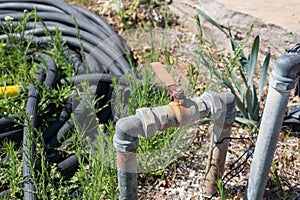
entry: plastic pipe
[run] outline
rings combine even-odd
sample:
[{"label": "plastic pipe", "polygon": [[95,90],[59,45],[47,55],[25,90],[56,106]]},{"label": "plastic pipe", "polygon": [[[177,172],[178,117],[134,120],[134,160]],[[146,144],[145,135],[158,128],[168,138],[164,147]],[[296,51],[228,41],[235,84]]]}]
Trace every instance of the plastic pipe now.
[{"label": "plastic pipe", "polygon": [[8,117],[4,117],[0,118],[0,126],[1,128],[0,133],[5,132],[5,128],[6,129],[10,128],[16,125],[18,120],[18,116],[16,115],[12,115]]},{"label": "plastic pipe", "polygon": [[[34,134],[37,123],[37,108],[39,100],[39,95],[36,86],[32,84],[29,91],[28,98],[26,106],[26,113],[27,117],[25,121],[25,125],[23,131],[23,167],[24,189],[24,200],[32,200],[36,199],[35,190],[35,186],[33,180],[33,175],[32,171],[34,167],[35,157],[35,136]],[[43,78],[44,74],[40,69],[36,75],[35,79],[41,82]]]},{"label": "plastic pipe", "polygon": [[290,92],[294,87],[297,75],[300,71],[300,59],[299,44],[277,59],[275,67],[271,73],[269,90],[263,115],[252,162],[246,191],[244,195],[245,199],[253,200],[262,199],[266,185],[277,142],[287,104],[289,98]]},{"label": "plastic pipe", "polygon": [[[116,125],[116,133],[113,140],[114,145],[117,150],[118,183],[119,187],[119,199],[133,200],[137,199],[137,164],[136,151],[138,143],[138,135],[145,137],[152,137],[159,130],[163,130],[170,127],[174,127],[186,125],[193,123],[202,118],[211,116],[217,119],[220,123],[225,122],[226,116],[226,101],[235,97],[229,97],[233,94],[219,95],[221,96],[211,93],[205,93],[202,97],[198,97],[190,99],[180,99],[180,101],[174,101],[167,105],[153,108],[142,108],[137,110],[135,115],[120,119]],[[220,135],[220,131],[216,131],[216,134]]]},{"label": "plastic pipe", "polygon": [[[52,39],[39,28],[46,30],[44,24],[46,24],[48,32],[53,33],[58,27],[62,33],[65,55],[74,64],[74,68],[77,76],[87,73],[110,73],[106,76],[113,76],[124,75],[132,70],[126,56],[130,49],[125,43],[125,40],[115,33],[111,26],[102,18],[95,14],[82,8],[68,4],[60,0],[47,0],[43,1],[37,0],[0,0],[0,17],[4,24],[12,23],[17,26],[24,16],[24,9],[31,11],[36,6],[38,11],[38,15],[44,22],[30,18],[25,28],[25,35],[17,34],[12,35],[24,41],[34,41],[34,47],[26,53],[33,55],[29,62],[37,62],[43,65],[47,70],[43,83],[45,87],[59,86],[58,79],[61,79],[61,73],[55,74],[56,69],[53,61],[50,56],[44,53],[35,53],[36,51],[47,52],[54,47],[47,42]],[[24,199],[35,198],[33,181],[30,167],[34,166],[34,148],[28,148],[32,142],[28,140],[28,135],[36,129],[43,131],[46,144],[55,136],[63,135],[70,126],[65,125],[70,117],[70,113],[78,107],[79,102],[73,101],[75,97],[70,98],[71,107],[62,110],[56,110],[60,115],[55,123],[50,125],[48,129],[39,122],[35,128],[33,121],[48,122],[47,115],[52,112],[52,104],[49,107],[50,112],[42,116],[31,115],[30,113],[36,114],[36,107],[32,105],[35,100],[35,96],[30,94],[37,92],[33,89],[29,91],[28,106],[28,112],[30,115],[25,123],[30,123],[30,128],[23,130],[24,144],[29,144],[24,146],[23,156],[25,161],[24,168]],[[104,77],[97,87],[98,96],[104,96],[103,100],[97,106],[100,108],[109,103],[113,89],[109,80]],[[0,118],[1,138],[17,140],[9,135],[14,137],[19,136],[19,131],[15,132],[13,127],[17,122],[9,122]],[[107,123],[108,119],[113,118],[109,106],[97,113],[101,123]],[[66,169],[73,171],[76,170],[76,161],[70,165],[66,165]],[[0,33],[0,39],[8,40],[6,33]],[[7,15],[13,18],[11,22],[3,20]],[[76,27],[71,15],[76,18],[78,29]],[[70,162],[75,160],[74,156],[71,160],[65,162]],[[80,31],[81,43],[78,37]],[[85,60],[82,55],[86,56]],[[33,56],[39,54],[41,56]],[[104,80],[108,82],[101,82]]]}]

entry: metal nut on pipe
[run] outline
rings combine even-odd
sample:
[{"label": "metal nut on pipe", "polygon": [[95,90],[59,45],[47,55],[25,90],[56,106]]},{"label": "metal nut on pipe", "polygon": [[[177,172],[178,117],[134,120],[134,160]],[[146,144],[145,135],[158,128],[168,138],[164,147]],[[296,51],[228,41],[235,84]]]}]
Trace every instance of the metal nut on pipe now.
[{"label": "metal nut on pipe", "polygon": [[159,122],[156,118],[154,114],[150,108],[141,108],[136,110],[136,115],[141,118],[140,119],[142,123],[144,131],[145,132],[140,134],[145,137],[150,137],[154,136],[156,132],[159,128]]},{"label": "metal nut on pipe", "polygon": [[152,111],[158,120],[159,122],[159,130],[163,130],[170,127],[174,127],[178,126],[178,124],[174,110],[168,105],[164,106],[161,106],[153,108]]}]

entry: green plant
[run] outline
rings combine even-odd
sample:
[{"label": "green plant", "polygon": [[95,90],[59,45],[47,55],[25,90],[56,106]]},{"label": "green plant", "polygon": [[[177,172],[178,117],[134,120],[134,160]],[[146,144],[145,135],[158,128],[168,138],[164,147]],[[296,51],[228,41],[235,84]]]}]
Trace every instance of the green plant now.
[{"label": "green plant", "polygon": [[[183,127],[179,128],[171,128],[164,131],[158,131],[153,137],[147,138],[139,137],[139,145],[137,150],[138,154],[139,171],[146,172],[152,171],[150,175],[164,175],[162,173],[167,166],[179,156],[179,152],[187,148],[192,137],[186,134],[187,127]],[[119,90],[121,86],[114,82],[116,100],[113,100],[113,104],[118,107],[116,109],[121,112],[121,117],[129,115],[135,115],[136,109],[144,107],[153,107],[165,105],[170,102],[170,96],[165,87],[159,87],[154,79],[155,75],[153,71],[147,68],[142,68],[144,69],[137,68],[127,77],[128,85],[130,88],[131,94],[128,103],[129,110],[125,113],[124,103],[124,99]]]},{"label": "green plant", "polygon": [[[103,139],[104,135],[104,129],[97,129],[96,143],[83,143],[85,127],[80,127],[80,124],[74,120],[75,128],[67,133],[72,137],[66,144],[56,149],[60,151],[65,155],[72,155],[77,152],[79,163],[79,169],[71,179],[67,179],[57,170],[57,164],[50,163],[48,160],[50,155],[45,153],[51,149],[44,144],[43,140],[38,140],[34,137],[30,137],[31,144],[30,148],[35,148],[34,166],[30,166],[32,173],[32,181],[36,189],[35,193],[38,199],[117,199],[117,174],[114,162],[115,151],[111,144],[107,146]],[[46,71],[47,67],[43,61],[39,64],[33,63],[28,53],[32,48],[37,48],[33,40],[29,40],[25,42],[24,38],[15,37],[25,28],[20,26],[26,26],[28,17],[33,17],[38,21],[40,20],[34,11],[29,13],[24,13],[24,19],[18,26],[8,29],[5,26],[12,27],[1,22],[2,29],[9,36],[9,40],[1,41],[0,50],[0,61],[1,75],[0,73],[1,84],[8,85],[22,84],[27,85],[31,83],[38,68],[41,68]],[[10,195],[7,199],[20,199],[23,195],[22,158],[22,152],[18,149],[19,145],[9,141],[1,141],[0,146],[0,153],[1,157],[0,168],[0,191],[10,188]],[[49,107],[53,105],[55,109],[59,109],[63,107],[68,99],[76,92],[72,86],[64,85],[56,85],[55,88],[47,88],[41,83],[37,82],[36,84],[39,90],[40,100],[37,113],[41,116],[48,114],[47,121],[40,121],[46,129],[52,121],[56,119],[57,115],[48,115]],[[62,33],[57,29],[54,33],[50,33],[45,25],[45,34],[50,37],[49,43],[51,48],[42,49],[44,53],[52,57],[56,64],[57,69],[60,73],[57,76],[58,79],[65,77],[71,78],[74,74],[73,63],[65,52],[65,45],[62,41]],[[27,90],[18,96],[14,97],[4,96],[0,101],[0,109],[1,117],[17,113],[22,120],[26,118],[25,107],[27,99]],[[86,105],[90,108],[95,108],[98,100],[102,97],[93,98],[89,92],[87,83],[83,82],[81,93],[77,95],[80,101],[86,100]],[[38,138],[42,138],[42,134],[43,130],[33,130]],[[29,123],[24,124],[21,119],[20,124],[25,128],[30,129]],[[98,109],[90,109],[92,115],[99,111]],[[7,157],[4,162],[2,155]]]},{"label": "green plant", "polygon": [[104,108],[97,108],[98,101],[103,97],[96,98],[92,93],[87,82],[83,82],[81,85],[81,91],[77,90],[79,101],[84,102],[88,110],[87,116],[92,118],[87,124],[82,125],[73,114],[72,117],[75,127],[72,137],[71,148],[77,153],[79,164],[79,168],[72,179],[75,183],[79,199],[117,199],[117,170],[114,162],[115,154],[115,150],[111,142],[105,138],[104,125],[98,125],[97,120],[93,120],[99,110]]},{"label": "green plant", "polygon": [[286,198],[287,200],[287,195],[288,195],[286,191],[283,190],[283,186],[280,175],[279,174],[275,163],[273,159],[271,167],[272,171],[273,179],[274,177],[277,186],[280,192],[281,197],[280,198],[285,200]]},{"label": "green plant", "polygon": [[219,196],[222,200],[226,200],[226,193],[224,189],[222,179],[218,179],[216,184],[217,186],[218,191],[219,195]]},{"label": "green plant", "polygon": [[[253,124],[258,124],[260,120],[260,112],[261,100],[266,79],[267,72],[269,65],[270,57],[270,53],[267,54],[264,60],[260,73],[259,83],[256,82],[254,75],[258,64],[257,63],[259,47],[259,36],[255,37],[250,54],[246,57],[243,51],[249,40],[253,25],[251,25],[245,42],[238,44],[235,40],[230,30],[223,27],[202,11],[197,9],[198,14],[205,18],[209,22],[225,34],[230,40],[233,52],[233,55],[225,56],[221,61],[225,69],[220,69],[216,64],[217,61],[214,59],[212,53],[206,51],[202,48],[198,53],[199,58],[202,64],[207,67],[212,74],[229,88],[236,98],[237,106],[243,117],[243,118],[238,117],[237,120],[250,125]],[[202,37],[202,30],[199,16],[196,16],[196,18],[199,30],[200,43],[200,47],[202,47],[205,41]]]},{"label": "green plant", "polygon": [[279,189],[280,189],[281,192],[282,190],[282,186],[279,175],[277,169],[277,168],[274,161],[272,161],[272,165],[271,165],[273,173],[273,176]]},{"label": "green plant", "polygon": [[16,149],[16,145],[12,142],[5,142],[1,148],[0,150],[1,154],[6,154],[8,159],[4,159],[0,164],[1,171],[0,172],[0,176],[1,180],[0,185],[0,189],[4,187],[6,186],[4,185],[9,185],[11,193],[11,197],[12,199],[16,199],[22,187],[22,180],[19,178],[21,175],[22,164],[21,159],[22,161],[20,154],[17,153]]},{"label": "green plant", "polygon": [[[82,127],[73,115],[74,128],[67,133],[71,138],[65,144],[57,149],[67,155],[77,154],[79,162],[79,169],[70,180],[65,180],[64,176],[58,171],[57,166],[50,163],[46,153],[49,149],[42,140],[35,141],[35,137],[31,137],[32,144],[31,148],[35,148],[34,164],[31,168],[32,172],[32,180],[35,186],[37,198],[42,199],[117,199],[117,173],[114,162],[115,152],[112,142],[114,130],[114,123],[109,123],[105,129],[103,123],[96,127],[97,133],[93,143],[85,138],[86,127]],[[33,40],[26,41],[14,36],[18,33],[25,31],[24,27],[13,27],[2,24],[2,30],[9,34],[9,39],[0,42],[0,61],[1,73],[0,78],[4,86],[17,84],[26,85],[31,83],[35,74],[39,68],[47,71],[47,67],[43,61],[39,64],[30,61],[28,51],[36,47]],[[141,71],[137,70],[136,74],[132,74],[127,78],[133,94],[129,102],[131,115],[135,112],[135,108],[165,105],[170,101],[167,89],[158,87],[155,83],[153,71],[145,70]],[[184,129],[171,129],[167,131],[158,133],[154,138],[142,139],[138,150],[141,154],[146,155],[159,167],[165,167],[175,158],[168,155],[176,153],[180,144],[186,140]],[[40,102],[38,108],[39,115],[47,115],[49,106],[59,109],[63,107],[68,99],[76,92],[80,102],[86,101],[86,105],[91,110],[90,114],[95,115],[99,110],[93,109],[101,97],[95,98],[91,96],[88,83],[83,82],[80,89],[74,90],[73,86],[63,85],[56,86],[52,89],[47,88],[41,83],[36,83],[40,93]],[[23,196],[22,158],[22,154],[15,148],[16,144],[7,141],[0,145],[0,154],[10,156],[7,160],[0,163],[0,174],[1,180],[0,191],[10,188],[11,192],[9,199],[17,199]],[[42,51],[53,58],[59,71],[58,78],[65,77],[70,77],[74,75],[73,64],[66,55],[61,33],[57,28],[54,33],[50,33],[44,23],[45,34],[50,38],[51,47]],[[25,117],[26,93],[25,89],[21,95],[14,97],[5,96],[0,101],[0,113],[6,116],[16,113]],[[151,152],[158,151],[163,148],[167,148],[171,151],[163,157],[152,157]],[[42,23],[35,12],[25,13],[24,22],[22,21],[19,26],[26,26],[27,15]],[[49,120],[40,122],[46,128],[58,115],[49,116]],[[42,130],[34,130],[38,138],[42,138]],[[139,162],[146,164],[149,162],[142,157]],[[112,133],[106,137],[104,129]],[[26,128],[30,128],[29,124],[20,123]],[[159,51],[166,51],[166,46]],[[141,79],[135,79],[136,75]]]}]

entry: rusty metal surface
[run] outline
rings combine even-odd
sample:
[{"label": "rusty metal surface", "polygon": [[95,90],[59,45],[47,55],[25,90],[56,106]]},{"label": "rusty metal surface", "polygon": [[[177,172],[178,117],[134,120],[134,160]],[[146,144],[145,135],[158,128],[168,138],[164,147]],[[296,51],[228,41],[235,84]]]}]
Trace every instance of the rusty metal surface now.
[{"label": "rusty metal surface", "polygon": [[173,86],[171,85],[176,85],[175,81],[174,80],[166,70],[163,65],[159,62],[154,62],[152,63],[151,64],[151,65],[153,69],[156,74],[164,84],[168,87]]},{"label": "rusty metal surface", "polygon": [[182,89],[179,88],[176,84],[174,80],[166,70],[163,65],[159,62],[152,62],[151,65],[154,71],[159,78],[166,86],[170,95],[170,98],[175,102],[179,104],[183,104],[186,98]]},{"label": "rusty metal surface", "polygon": [[137,169],[137,154],[134,150],[134,152],[121,152],[117,150],[116,153],[117,163],[118,169],[127,172],[132,173],[136,173]]},{"label": "rusty metal surface", "polygon": [[175,102],[171,102],[169,105],[172,110],[174,111],[176,118],[176,119],[180,126],[181,125],[185,125],[187,121],[191,121],[188,119],[190,118],[189,113],[189,108]]}]

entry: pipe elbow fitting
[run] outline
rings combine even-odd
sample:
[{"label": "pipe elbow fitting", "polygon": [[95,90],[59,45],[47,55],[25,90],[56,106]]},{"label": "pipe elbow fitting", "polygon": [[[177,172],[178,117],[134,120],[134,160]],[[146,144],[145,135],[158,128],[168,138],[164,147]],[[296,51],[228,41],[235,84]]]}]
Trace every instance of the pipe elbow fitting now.
[{"label": "pipe elbow fitting", "polygon": [[225,116],[225,120],[224,124],[231,124],[235,121],[236,113],[236,100],[235,96],[231,93],[227,92],[228,93],[223,93],[219,94],[219,97],[221,100],[225,105],[225,112],[226,112]]},{"label": "pipe elbow fitting", "polygon": [[300,56],[299,52],[290,52],[285,54],[284,54],[277,59],[275,66],[271,73],[270,80],[270,86],[279,91],[289,91],[293,89],[294,87],[297,75],[300,71]]},{"label": "pipe elbow fitting", "polygon": [[118,120],[116,124],[116,132],[113,139],[113,144],[115,148],[121,152],[132,152],[136,151],[138,144],[138,134],[142,133],[143,131],[143,127],[141,122],[139,118],[136,115],[123,118]]},{"label": "pipe elbow fitting", "polygon": [[216,123],[224,125],[231,124],[234,122],[236,114],[236,103],[235,96],[231,93],[226,93],[216,94],[212,92],[205,92],[201,97],[201,98],[208,108],[212,117],[214,121],[214,123]]}]

